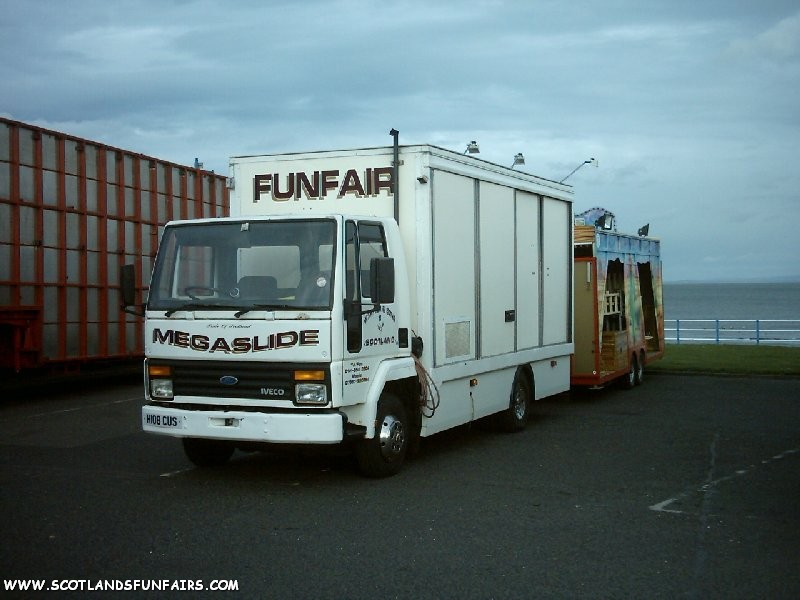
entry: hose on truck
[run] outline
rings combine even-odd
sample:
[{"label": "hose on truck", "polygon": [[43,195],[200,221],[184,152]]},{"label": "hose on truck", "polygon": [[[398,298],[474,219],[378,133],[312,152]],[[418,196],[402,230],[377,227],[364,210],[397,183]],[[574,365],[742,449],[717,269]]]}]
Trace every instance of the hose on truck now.
[{"label": "hose on truck", "polygon": [[433,416],[440,403],[440,398],[439,391],[434,381],[416,355],[414,357],[416,373],[420,384],[420,396],[419,401],[422,415],[430,419]]}]

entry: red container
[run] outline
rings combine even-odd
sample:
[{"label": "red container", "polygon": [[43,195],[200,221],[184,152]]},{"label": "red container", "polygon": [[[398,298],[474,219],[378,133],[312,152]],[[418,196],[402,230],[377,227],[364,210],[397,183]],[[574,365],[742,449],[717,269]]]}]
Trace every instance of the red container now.
[{"label": "red container", "polygon": [[229,215],[229,199],[225,177],[197,168],[184,166],[0,117],[0,368],[22,369],[52,365],[71,369],[85,363],[135,357],[143,354],[142,320],[120,310],[119,268],[125,264],[136,264],[140,293],[145,292],[159,240],[159,227],[169,220],[223,216]]}]

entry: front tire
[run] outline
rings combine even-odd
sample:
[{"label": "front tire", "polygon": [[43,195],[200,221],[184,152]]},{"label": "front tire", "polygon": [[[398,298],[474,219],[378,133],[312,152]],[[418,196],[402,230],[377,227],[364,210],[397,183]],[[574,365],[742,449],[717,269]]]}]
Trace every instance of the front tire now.
[{"label": "front tire", "polygon": [[219,440],[214,440],[195,438],[183,438],[183,445],[184,451],[188,459],[194,464],[199,467],[207,467],[220,466],[226,463],[230,458],[234,451],[234,447],[231,443]]},{"label": "front tire", "polygon": [[379,400],[377,413],[375,434],[373,438],[359,441],[356,446],[355,452],[360,472],[366,477],[380,478],[394,475],[401,470],[409,445],[411,432],[406,409],[402,402],[395,396],[384,392]]}]

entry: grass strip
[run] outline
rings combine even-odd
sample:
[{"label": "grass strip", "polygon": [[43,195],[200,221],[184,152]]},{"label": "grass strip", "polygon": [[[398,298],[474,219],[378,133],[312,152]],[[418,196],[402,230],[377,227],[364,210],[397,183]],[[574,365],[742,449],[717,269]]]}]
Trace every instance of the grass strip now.
[{"label": "grass strip", "polygon": [[800,347],[791,347],[762,345],[704,344],[667,344],[665,353],[662,359],[649,364],[647,369],[654,371],[675,371],[705,373],[723,373],[747,375],[769,375],[800,376]]}]

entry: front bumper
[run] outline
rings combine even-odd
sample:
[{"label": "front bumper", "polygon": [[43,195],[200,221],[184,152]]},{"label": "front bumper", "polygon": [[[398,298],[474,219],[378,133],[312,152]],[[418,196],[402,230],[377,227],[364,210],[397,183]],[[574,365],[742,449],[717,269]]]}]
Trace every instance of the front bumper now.
[{"label": "front bumper", "polygon": [[202,410],[186,410],[145,404],[142,409],[142,429],[147,432],[178,437],[190,437],[248,442],[263,442],[297,444],[336,444],[344,439],[346,420],[345,414],[337,411],[323,412],[306,411],[271,413],[242,411]]}]

